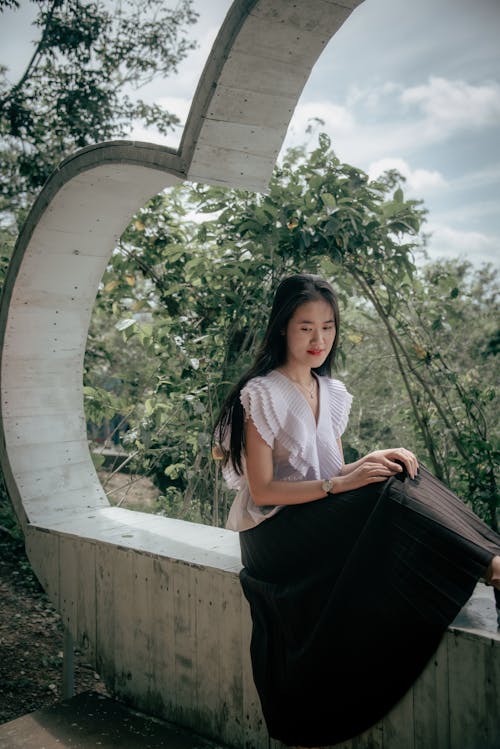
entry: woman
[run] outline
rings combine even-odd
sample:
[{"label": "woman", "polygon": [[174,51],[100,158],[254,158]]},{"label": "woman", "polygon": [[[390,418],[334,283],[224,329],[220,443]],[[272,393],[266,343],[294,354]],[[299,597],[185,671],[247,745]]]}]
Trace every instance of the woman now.
[{"label": "woman", "polygon": [[284,279],[277,289],[264,339],[255,363],[227,397],[215,428],[215,438],[223,451],[225,479],[238,491],[229,515],[228,527],[240,532],[243,569],[239,577],[251,608],[253,624],[251,651],[254,677],[270,735],[290,745],[313,746],[334,744],[362,732],[382,717],[409,688],[435,650],[445,630],[468,599],[480,577],[500,588],[500,538],[421,466],[412,451],[402,448],[378,450],[349,465],[344,464],[341,437],[346,426],[352,397],[340,381],[329,378],[338,338],[339,320],[338,305],[331,285],[318,277],[301,273]]}]

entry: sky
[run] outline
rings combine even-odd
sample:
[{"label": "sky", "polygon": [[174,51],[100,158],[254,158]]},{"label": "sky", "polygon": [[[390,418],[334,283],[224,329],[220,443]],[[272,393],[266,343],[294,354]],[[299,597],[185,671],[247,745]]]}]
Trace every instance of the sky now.
[{"label": "sky", "polygon": [[[311,118],[321,118],[326,124],[319,129],[328,133],[338,157],[375,177],[387,168],[397,168],[406,178],[405,195],[423,200],[429,212],[425,231],[430,234],[429,253],[431,257],[466,257],[477,265],[488,261],[500,267],[500,0],[364,0],[334,36],[315,65],[296,108],[283,148],[309,142],[313,146],[317,136],[305,133]],[[195,88],[216,34],[229,7],[231,0],[194,0],[201,18],[189,33],[200,44],[180,66],[177,74],[164,81],[155,81],[140,92],[141,97],[156,102],[174,112],[185,122]],[[29,21],[29,4],[24,1],[20,12],[5,14],[0,31],[0,57],[13,68],[29,59],[29,42],[36,34]],[[166,138],[137,127],[129,137],[177,146],[180,142],[181,128]]]}]

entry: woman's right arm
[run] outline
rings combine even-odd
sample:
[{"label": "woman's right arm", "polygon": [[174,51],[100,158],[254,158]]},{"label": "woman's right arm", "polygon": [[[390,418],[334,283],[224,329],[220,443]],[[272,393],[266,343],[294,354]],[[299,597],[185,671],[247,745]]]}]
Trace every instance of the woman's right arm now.
[{"label": "woman's right arm", "polygon": [[[248,419],[245,424],[245,442],[246,474],[252,499],[256,505],[287,505],[307,503],[326,497],[327,493],[321,488],[322,480],[288,481],[274,481],[273,470],[272,449],[260,435],[252,419]],[[396,472],[379,463],[372,463],[367,461],[347,475],[334,477],[330,493],[338,493],[355,489],[368,484],[384,481]]]}]

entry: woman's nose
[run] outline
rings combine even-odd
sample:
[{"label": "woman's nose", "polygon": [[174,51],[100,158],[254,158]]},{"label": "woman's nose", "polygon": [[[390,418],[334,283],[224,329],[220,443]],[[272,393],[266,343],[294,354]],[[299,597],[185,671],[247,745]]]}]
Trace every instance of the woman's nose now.
[{"label": "woman's nose", "polygon": [[323,335],[322,331],[313,331],[312,336],[312,342],[314,343],[323,341]]}]

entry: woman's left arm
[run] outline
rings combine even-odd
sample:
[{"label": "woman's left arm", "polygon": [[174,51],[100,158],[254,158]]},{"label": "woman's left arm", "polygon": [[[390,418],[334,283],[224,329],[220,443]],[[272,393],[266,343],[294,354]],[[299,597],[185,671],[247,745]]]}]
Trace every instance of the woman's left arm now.
[{"label": "woman's left arm", "polygon": [[[347,475],[368,460],[382,464],[396,473],[400,472],[403,470],[399,462],[394,461],[400,461],[406,468],[410,477],[415,478],[418,468],[418,461],[415,455],[410,451],[405,448],[392,448],[388,449],[374,451],[364,456],[354,463],[344,464],[339,475]],[[343,451],[340,437],[338,443],[341,456],[343,457]]]}]

